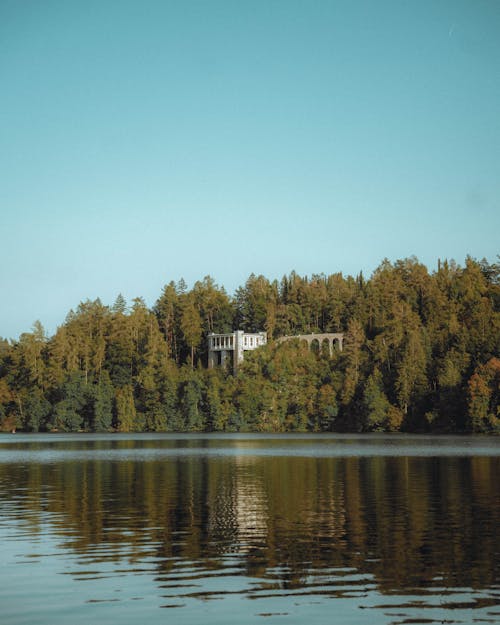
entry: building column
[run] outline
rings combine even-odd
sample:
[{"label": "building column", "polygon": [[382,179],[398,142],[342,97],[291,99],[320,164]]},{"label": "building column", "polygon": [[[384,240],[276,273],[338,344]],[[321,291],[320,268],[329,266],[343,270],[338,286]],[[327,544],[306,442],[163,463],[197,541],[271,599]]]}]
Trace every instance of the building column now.
[{"label": "building column", "polygon": [[209,346],[208,357],[208,368],[211,369],[215,366],[215,351],[211,350]]},{"label": "building column", "polygon": [[234,350],[233,371],[235,375],[237,372],[238,366],[244,359],[244,348],[243,344],[244,336],[244,331],[238,330],[233,333],[233,338]]},{"label": "building column", "polygon": [[224,348],[222,351],[221,349],[221,366],[224,367],[227,359],[227,352]]},{"label": "building column", "polygon": [[[328,351],[330,359],[331,358],[333,354],[333,340],[327,337]],[[323,339],[321,343],[321,345],[323,345],[324,339]]]}]

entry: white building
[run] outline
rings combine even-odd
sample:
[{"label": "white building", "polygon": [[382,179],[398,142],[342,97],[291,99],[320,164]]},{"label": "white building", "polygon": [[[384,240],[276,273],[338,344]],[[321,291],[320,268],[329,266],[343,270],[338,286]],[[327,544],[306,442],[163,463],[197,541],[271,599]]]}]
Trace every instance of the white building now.
[{"label": "white building", "polygon": [[208,336],[208,367],[212,368],[216,365],[224,365],[230,353],[233,358],[233,369],[236,374],[238,366],[243,360],[245,351],[253,350],[267,343],[267,332],[249,333],[239,330],[234,332],[226,334],[220,334],[210,333]]}]

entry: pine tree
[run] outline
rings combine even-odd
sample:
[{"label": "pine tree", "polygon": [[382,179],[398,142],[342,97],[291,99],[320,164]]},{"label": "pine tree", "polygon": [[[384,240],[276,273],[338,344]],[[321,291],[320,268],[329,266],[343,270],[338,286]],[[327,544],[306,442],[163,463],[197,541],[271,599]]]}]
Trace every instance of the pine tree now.
[{"label": "pine tree", "polygon": [[365,385],[363,393],[363,405],[365,413],[365,429],[369,431],[387,429],[390,404],[384,392],[382,374],[377,367],[368,378]]},{"label": "pine tree", "polygon": [[202,334],[202,327],[201,318],[198,310],[192,297],[185,300],[182,310],[181,319],[181,328],[184,339],[187,345],[189,346],[191,355],[191,367],[194,367],[194,355],[195,349],[200,345]]},{"label": "pine tree", "polygon": [[136,411],[132,387],[129,384],[116,389],[115,395],[116,399],[116,417],[115,426],[118,431],[123,432],[129,432],[135,430],[136,418]]},{"label": "pine tree", "polygon": [[125,299],[121,293],[119,293],[112,307],[111,306],[111,310],[114,314],[118,314],[125,315],[127,311],[127,303]]}]

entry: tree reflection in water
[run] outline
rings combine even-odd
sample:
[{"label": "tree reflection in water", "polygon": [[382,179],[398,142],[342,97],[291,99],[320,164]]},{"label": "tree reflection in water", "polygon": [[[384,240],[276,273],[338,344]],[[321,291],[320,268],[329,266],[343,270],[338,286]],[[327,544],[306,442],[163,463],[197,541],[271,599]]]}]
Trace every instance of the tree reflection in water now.
[{"label": "tree reflection in water", "polygon": [[[167,602],[180,597],[220,598],[231,592],[256,597],[291,595],[295,596],[362,597],[373,588],[385,595],[407,595],[409,606],[415,597],[437,596],[446,604],[447,588],[498,589],[500,504],[498,479],[500,458],[493,457],[322,457],[183,454],[166,458],[134,459],[133,453],[121,459],[107,459],[92,454],[74,461],[0,463],[0,509],[4,518],[14,519],[33,535],[47,519],[61,547],[75,554],[91,575],[102,569],[127,572],[153,571],[160,594]],[[495,593],[475,601],[495,605]],[[241,578],[241,585],[234,588],[234,578]],[[224,584],[230,577],[233,585]]]}]

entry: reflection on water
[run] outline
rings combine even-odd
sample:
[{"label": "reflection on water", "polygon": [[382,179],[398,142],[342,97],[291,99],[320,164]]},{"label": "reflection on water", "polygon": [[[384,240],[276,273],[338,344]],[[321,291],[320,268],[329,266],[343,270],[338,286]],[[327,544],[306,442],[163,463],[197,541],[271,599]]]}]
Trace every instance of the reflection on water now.
[{"label": "reflection on water", "polygon": [[248,622],[326,623],[331,621],[349,623],[500,622],[499,559],[500,496],[498,443],[495,439],[384,437],[192,437],[20,436],[0,438],[0,537],[4,564],[0,582],[0,600],[5,624],[38,623],[89,622],[164,622],[169,609],[175,611],[175,623]]}]

